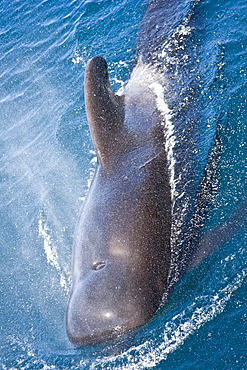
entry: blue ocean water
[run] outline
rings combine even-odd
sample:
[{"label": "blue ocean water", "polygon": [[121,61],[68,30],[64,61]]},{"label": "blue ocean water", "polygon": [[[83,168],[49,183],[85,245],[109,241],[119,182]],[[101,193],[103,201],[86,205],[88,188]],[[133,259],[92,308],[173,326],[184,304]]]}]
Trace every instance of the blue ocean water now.
[{"label": "blue ocean water", "polygon": [[[247,196],[246,171],[247,159],[247,104],[246,93],[247,71],[247,6],[245,0],[174,0],[173,11],[165,24],[157,15],[152,20],[165,38],[159,45],[152,45],[152,40],[144,38],[148,28],[147,17],[142,21],[147,4],[142,0],[95,1],[91,0],[63,0],[59,2],[53,0],[13,1],[2,0],[0,4],[1,15],[0,22],[0,98],[1,208],[0,219],[1,271],[0,364],[2,369],[156,369],[247,369],[247,288],[246,284],[247,264],[247,226],[246,222]],[[173,150],[176,163],[174,179],[179,184],[175,212],[186,215],[182,221],[181,234],[176,234],[177,243],[183,246],[190,232],[191,221],[198,202],[207,208],[203,218],[202,240],[211,235],[212,243],[220,246],[212,255],[180,280],[167,303],[150,322],[121,341],[82,349],[74,348],[67,339],[65,328],[65,315],[71,284],[71,249],[75,224],[95,168],[95,156],[86,119],[83,91],[83,78],[87,61],[96,54],[107,58],[112,88],[117,91],[129,77],[140,48],[148,61],[165,65],[169,88],[165,99],[172,114],[175,142]],[[202,197],[198,200],[198,192],[203,178]]]}]

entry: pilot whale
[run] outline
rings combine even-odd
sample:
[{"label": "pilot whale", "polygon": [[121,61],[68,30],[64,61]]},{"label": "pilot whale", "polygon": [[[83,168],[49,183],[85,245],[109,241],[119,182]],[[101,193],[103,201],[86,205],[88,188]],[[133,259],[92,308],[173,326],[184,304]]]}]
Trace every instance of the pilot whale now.
[{"label": "pilot whale", "polygon": [[171,260],[171,248],[170,244],[172,209],[171,190],[164,132],[160,113],[157,108],[155,93],[151,82],[145,77],[151,75],[148,67],[140,62],[135,68],[123,94],[119,96],[114,93],[110,86],[106,61],[101,57],[94,57],[87,65],[84,82],[86,109],[91,135],[98,159],[97,168],[76,227],[73,249],[73,285],[67,311],[67,334],[72,343],[80,346],[98,343],[116,338],[146,323],[157,311],[167,289],[167,283]]},{"label": "pilot whale", "polygon": [[[195,87],[193,78],[198,81],[196,69],[187,67],[192,75],[183,73],[184,57],[184,45],[180,44],[184,38],[184,29],[180,21],[184,18],[184,26],[189,20],[185,7],[177,0],[166,2],[157,0],[149,2],[142,25],[138,52],[139,60],[121,94],[115,94],[110,86],[106,60],[101,57],[94,57],[87,65],[84,84],[87,115],[92,139],[98,159],[95,174],[81,212],[74,236],[73,255],[73,284],[67,310],[67,334],[73,344],[83,346],[109,341],[119,337],[146,323],[164,303],[181,276],[191,270],[229,238],[246,220],[243,213],[246,203],[242,203],[223,225],[211,229],[202,230],[213,188],[212,183],[214,178],[221,146],[216,135],[215,144],[208,156],[206,167],[199,165],[195,155],[198,151],[197,115],[198,111],[196,96],[187,97]],[[171,124],[175,130],[170,134],[166,118],[161,108],[164,92],[172,113]],[[190,66],[194,66],[195,55],[192,53]],[[187,53],[195,49],[190,47]],[[172,140],[174,144],[171,155]]]}]

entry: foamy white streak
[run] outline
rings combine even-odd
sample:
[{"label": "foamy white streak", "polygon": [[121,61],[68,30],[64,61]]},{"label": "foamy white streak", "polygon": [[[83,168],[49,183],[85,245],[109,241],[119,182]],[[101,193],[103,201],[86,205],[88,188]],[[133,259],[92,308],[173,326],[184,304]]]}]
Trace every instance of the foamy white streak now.
[{"label": "foamy white streak", "polygon": [[44,242],[44,250],[46,257],[48,265],[49,264],[54,267],[57,271],[59,275],[60,281],[60,285],[67,293],[69,292],[69,288],[65,277],[62,271],[58,261],[58,256],[56,248],[52,240],[48,227],[45,222],[46,221],[41,217],[38,222],[39,230],[39,235],[43,238]]},{"label": "foamy white streak", "polygon": [[174,132],[174,127],[172,121],[172,113],[164,99],[164,89],[162,85],[158,82],[154,82],[149,86],[155,94],[157,107],[160,113],[164,120],[165,145],[166,150],[169,169],[170,177],[171,194],[172,204],[176,193],[175,172],[175,164],[176,162],[174,156],[174,147],[176,142]]}]

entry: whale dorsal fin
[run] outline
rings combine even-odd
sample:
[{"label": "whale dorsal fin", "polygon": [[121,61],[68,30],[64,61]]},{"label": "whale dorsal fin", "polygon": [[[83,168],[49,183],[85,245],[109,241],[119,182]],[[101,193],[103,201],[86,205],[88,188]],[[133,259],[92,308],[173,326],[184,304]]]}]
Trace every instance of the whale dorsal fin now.
[{"label": "whale dorsal fin", "polygon": [[103,168],[104,168],[113,155],[118,152],[121,145],[124,128],[124,97],[122,97],[115,95],[111,88],[108,75],[107,64],[104,58],[100,57],[94,57],[89,62],[86,69],[84,88],[85,92],[86,110],[93,143],[99,160]]}]

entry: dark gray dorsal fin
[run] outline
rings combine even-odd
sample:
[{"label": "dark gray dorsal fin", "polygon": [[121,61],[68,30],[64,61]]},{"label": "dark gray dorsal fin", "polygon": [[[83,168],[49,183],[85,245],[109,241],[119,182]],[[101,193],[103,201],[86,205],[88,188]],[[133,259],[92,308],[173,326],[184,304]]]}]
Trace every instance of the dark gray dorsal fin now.
[{"label": "dark gray dorsal fin", "polygon": [[86,69],[84,89],[85,87],[85,98],[87,115],[93,142],[97,155],[103,168],[118,149],[121,139],[124,123],[124,110],[123,97],[115,95],[110,86],[106,60],[101,57],[94,57],[89,62]]}]

